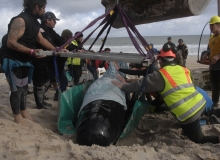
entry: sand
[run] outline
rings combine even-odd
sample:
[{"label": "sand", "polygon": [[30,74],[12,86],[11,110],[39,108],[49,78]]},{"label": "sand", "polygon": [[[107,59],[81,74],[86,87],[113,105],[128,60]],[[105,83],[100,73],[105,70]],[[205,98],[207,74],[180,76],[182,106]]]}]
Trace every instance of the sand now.
[{"label": "sand", "polygon": [[[153,160],[216,160],[220,159],[220,144],[197,144],[192,142],[182,135],[182,131],[177,122],[168,111],[161,114],[152,114],[146,113],[142,118],[137,129],[124,139],[120,139],[117,144],[107,147],[102,147],[95,145],[89,147],[76,145],[74,135],[61,135],[57,128],[58,102],[54,102],[53,98],[55,91],[50,88],[46,95],[51,99],[48,100],[53,106],[47,110],[37,110],[35,104],[33,94],[28,95],[27,101],[28,111],[33,118],[37,119],[39,123],[29,121],[33,127],[27,128],[13,122],[13,115],[10,107],[9,98],[9,88],[7,82],[2,74],[0,74],[0,154],[0,160],[42,160],[46,159],[57,160],[68,160],[72,159],[77,160]],[[220,125],[205,125],[201,127],[206,135],[220,135]],[[196,62],[197,58],[196,56],[190,56],[187,60],[187,65],[189,69],[208,68],[208,66],[201,65]]]}]

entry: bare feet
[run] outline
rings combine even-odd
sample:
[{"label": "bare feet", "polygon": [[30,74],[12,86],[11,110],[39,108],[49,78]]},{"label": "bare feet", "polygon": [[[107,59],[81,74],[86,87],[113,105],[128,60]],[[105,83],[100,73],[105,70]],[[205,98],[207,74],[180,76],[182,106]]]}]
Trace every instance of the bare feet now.
[{"label": "bare feet", "polygon": [[38,124],[38,121],[32,118],[27,111],[28,110],[22,110],[21,113],[22,117],[34,122],[37,122]]},{"label": "bare feet", "polygon": [[14,114],[14,121],[17,123],[22,125],[23,126],[27,127],[31,127],[31,124],[26,121],[26,120],[22,118],[21,114]]},{"label": "bare feet", "polygon": [[22,110],[21,113],[22,117],[30,120],[33,121],[32,118],[27,111],[28,110]]}]

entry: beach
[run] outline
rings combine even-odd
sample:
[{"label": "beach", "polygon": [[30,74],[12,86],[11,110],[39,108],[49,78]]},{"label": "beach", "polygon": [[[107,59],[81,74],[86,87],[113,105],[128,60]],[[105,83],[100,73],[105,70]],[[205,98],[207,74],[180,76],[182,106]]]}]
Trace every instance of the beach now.
[{"label": "beach", "polygon": [[[36,107],[33,94],[29,94],[27,97],[27,107],[30,114],[38,123],[30,121],[31,127],[24,127],[17,123],[13,122],[13,116],[9,100],[9,87],[3,74],[0,74],[0,142],[0,160],[42,160],[46,159],[57,160],[220,160],[220,144],[213,144],[209,143],[203,144],[197,144],[191,141],[186,137],[182,135],[182,130],[178,124],[177,120],[168,112],[164,112],[159,114],[146,112],[138,124],[138,129],[134,130],[131,134],[124,138],[119,140],[117,144],[106,147],[102,147],[95,145],[90,147],[86,146],[80,146],[76,144],[74,135],[61,135],[58,130],[57,126],[58,112],[58,102],[53,101],[55,91],[51,87],[45,95],[49,98],[48,102],[53,106],[46,110],[45,109],[39,110]],[[204,65],[197,63],[197,56],[189,55],[186,64],[186,67],[195,72],[201,68],[208,71],[208,65]],[[220,135],[220,124],[213,125],[203,125],[202,129],[205,135]],[[210,90],[206,92],[210,94]]]}]

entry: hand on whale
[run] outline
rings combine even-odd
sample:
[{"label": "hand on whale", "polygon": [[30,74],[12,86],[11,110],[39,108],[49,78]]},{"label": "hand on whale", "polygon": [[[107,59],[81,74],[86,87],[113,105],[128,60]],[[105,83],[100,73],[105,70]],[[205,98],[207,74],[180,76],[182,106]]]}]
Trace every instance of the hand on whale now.
[{"label": "hand on whale", "polygon": [[[126,81],[125,78],[123,78],[122,76],[119,75],[117,75],[117,78],[118,80],[113,80],[111,81],[112,82],[112,84],[116,85],[119,88],[121,89],[123,85],[127,84],[127,83]],[[118,81],[119,80],[119,81]]]}]

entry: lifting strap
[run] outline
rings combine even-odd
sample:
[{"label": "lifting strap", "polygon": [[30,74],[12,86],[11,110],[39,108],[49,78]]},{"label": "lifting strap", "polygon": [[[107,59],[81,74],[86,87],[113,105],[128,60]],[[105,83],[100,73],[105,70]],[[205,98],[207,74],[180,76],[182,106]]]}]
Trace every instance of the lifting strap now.
[{"label": "lifting strap", "polygon": [[[137,51],[143,56],[143,60],[144,58],[148,58],[152,60],[153,62],[154,58],[153,52],[149,47],[149,45],[145,40],[140,34],[136,28],[119,5],[115,5],[114,7],[107,12],[101,16],[92,21],[91,23],[80,32],[75,35],[71,38],[64,44],[55,50],[54,51],[54,52],[59,51],[74,40],[86,30],[93,26],[95,23],[102,19],[103,19],[101,23],[90,33],[78,47],[79,48],[85,43],[100,26],[104,25],[103,27],[98,34],[94,41],[89,48],[89,51],[100,36],[108,26],[108,29],[106,35],[100,48],[99,52],[101,52],[102,48],[103,48],[106,41],[108,35],[111,29],[113,23],[118,14],[118,12],[122,19],[122,20],[130,38]],[[140,46],[131,32],[131,31],[134,33],[141,43],[146,51],[147,51],[147,54],[144,53]],[[59,76],[56,63],[56,58],[54,58],[54,61],[55,71],[57,83],[59,83]],[[72,52],[76,52],[78,50],[76,50]]]},{"label": "lifting strap", "polygon": [[[57,61],[56,63],[57,56],[54,55],[53,58],[54,67],[55,71],[55,75],[56,81],[58,85],[59,86],[60,86],[59,71],[58,73]],[[60,87],[58,87],[58,88],[59,88]]]},{"label": "lifting strap", "polygon": [[113,23],[117,15],[117,8],[115,5],[114,9],[109,12],[109,13],[99,26],[91,33],[85,38],[87,39],[84,39],[84,40],[81,45],[82,45],[91,37],[92,33],[94,33],[99,27],[105,23],[105,24],[98,34],[97,36],[91,45],[88,50],[90,50],[99,37],[101,36],[105,29],[109,26],[109,27],[103,42],[100,48],[99,52],[101,52],[102,48],[103,48],[106,41],[108,35],[111,29]]},{"label": "lifting strap", "polygon": [[[95,30],[91,33],[90,34],[86,40],[88,40],[88,39],[92,34],[93,32],[99,28],[99,26],[103,25],[107,20],[107,18],[106,18],[110,13],[112,11],[108,11],[110,12],[107,12],[101,16],[92,21],[91,23],[80,32],[75,35],[71,38],[65,43],[58,48],[55,48],[57,49],[53,51],[53,58],[55,71],[56,81],[58,84],[59,87],[59,83],[60,83],[58,70],[56,60],[55,52],[59,52],[62,49],[67,45],[77,38],[79,36],[86,30],[93,26],[96,22],[104,18],[105,18]],[[82,44],[79,46],[80,47]],[[84,42],[85,44],[85,41]]]},{"label": "lifting strap", "polygon": [[[133,24],[129,19],[125,13],[119,5],[118,5],[120,16],[121,14],[120,18],[121,17],[125,27],[129,35],[129,36],[138,52],[143,56],[146,58],[149,58],[153,60],[154,59],[153,52],[149,47],[149,45],[145,40],[140,34],[136,28]],[[132,34],[131,31],[136,35],[136,36],[139,40],[147,52],[147,56],[140,47],[135,38]],[[130,32],[129,27],[131,30]]]}]

